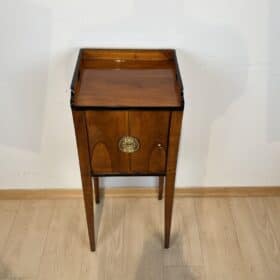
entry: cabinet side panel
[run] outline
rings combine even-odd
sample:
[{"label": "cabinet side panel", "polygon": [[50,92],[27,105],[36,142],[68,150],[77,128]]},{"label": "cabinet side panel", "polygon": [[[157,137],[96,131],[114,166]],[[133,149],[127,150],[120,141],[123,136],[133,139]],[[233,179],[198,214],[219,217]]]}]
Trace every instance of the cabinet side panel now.
[{"label": "cabinet side panel", "polygon": [[167,146],[170,112],[166,111],[129,111],[129,127],[131,136],[138,138],[140,143],[140,149],[136,152],[131,154],[131,172],[165,172],[165,167]]},{"label": "cabinet side panel", "polygon": [[87,111],[86,116],[88,131],[89,145],[91,161],[91,168],[94,173],[118,173],[122,172],[129,173],[129,155],[120,151],[118,145],[119,139],[128,134],[128,111]]}]

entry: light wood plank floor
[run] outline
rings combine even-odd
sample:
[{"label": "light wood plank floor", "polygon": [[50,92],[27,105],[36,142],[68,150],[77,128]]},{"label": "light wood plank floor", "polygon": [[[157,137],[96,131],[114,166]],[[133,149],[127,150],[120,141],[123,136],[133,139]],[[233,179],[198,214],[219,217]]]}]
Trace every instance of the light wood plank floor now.
[{"label": "light wood plank floor", "polygon": [[0,279],[33,279],[69,280],[73,279],[110,280],[149,280],[189,279],[237,280],[241,279],[264,280],[280,280],[280,198],[273,197],[256,198],[175,198],[171,244],[170,250],[163,249],[163,201],[151,198],[106,198],[96,209],[97,252],[93,253],[89,251],[83,203],[81,199],[65,200],[46,200],[0,201]]}]

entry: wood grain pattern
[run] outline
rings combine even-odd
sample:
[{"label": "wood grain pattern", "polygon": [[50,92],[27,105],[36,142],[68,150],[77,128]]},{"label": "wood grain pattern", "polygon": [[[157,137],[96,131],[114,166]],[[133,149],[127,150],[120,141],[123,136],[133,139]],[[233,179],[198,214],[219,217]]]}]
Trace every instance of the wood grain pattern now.
[{"label": "wood grain pattern", "polygon": [[270,256],[268,264],[269,270],[274,272],[274,274],[280,275],[280,238],[278,230],[273,225],[273,221],[270,217],[270,215],[268,211],[269,207],[265,203],[264,198],[254,198],[256,199],[247,198],[247,200],[254,223],[258,232],[259,240],[261,244],[267,244],[263,248],[264,254]]},{"label": "wood grain pattern", "polygon": [[47,240],[46,238],[43,255],[40,260],[40,264],[37,277],[38,280],[74,280],[79,279],[78,277],[80,272],[81,262],[84,250],[89,248],[86,234],[86,225],[84,217],[83,201],[80,199],[78,200],[71,200],[57,201],[53,217],[49,226]]},{"label": "wood grain pattern", "polygon": [[129,172],[129,155],[120,151],[118,146],[118,142],[120,138],[128,134],[128,111],[87,111],[86,114],[87,124],[88,130],[89,146],[91,158],[91,167],[93,172],[98,173],[105,173],[107,172],[112,173]]},{"label": "wood grain pattern", "polygon": [[[173,240],[169,250],[163,250],[160,245],[162,241],[161,231],[163,215],[162,209],[163,203],[152,198],[124,199],[106,199],[96,209],[96,218],[99,250],[92,254],[88,249],[86,226],[82,199],[53,201],[41,200],[34,200],[19,201],[21,205],[18,209],[18,201],[0,201],[0,235],[5,226],[10,227],[4,245],[9,249],[0,251],[0,279],[10,280],[23,279],[96,280],[118,279],[129,280],[155,279],[164,280],[174,279],[209,280],[240,279],[253,280],[268,279],[279,280],[279,270],[277,263],[280,222],[279,218],[280,204],[280,197],[249,198],[186,198],[174,199]],[[18,250],[10,250],[16,246]],[[15,219],[10,225],[9,221]]]},{"label": "wood grain pattern", "polygon": [[135,60],[120,59],[114,58],[116,59],[100,59],[96,58],[98,59],[85,59],[83,60],[83,64],[82,68],[80,64],[80,68],[82,72],[83,70],[84,69],[119,69],[120,67],[125,70],[132,69],[140,70],[139,69],[172,69],[174,62],[171,60],[144,60],[138,61],[135,64]]},{"label": "wood grain pattern", "polygon": [[177,89],[175,73],[173,67],[162,69],[155,69],[151,68],[145,69],[139,63],[139,68],[133,70],[122,68],[122,63],[120,62],[115,67],[115,69],[110,68],[104,69],[83,69],[81,76],[81,86],[75,97],[75,103],[77,106],[122,107],[131,107],[135,106],[140,107],[180,107],[180,93]]},{"label": "wood grain pattern", "polygon": [[[118,279],[129,279],[133,280],[148,279],[150,280],[155,279],[163,280],[163,272],[162,265],[163,261],[162,240],[162,228],[161,224],[162,218],[162,205],[156,200],[148,199],[148,205],[147,200],[141,199],[131,199],[126,202],[125,230],[124,231],[126,243],[123,254],[123,261],[124,273],[123,277]],[[134,236],[134,238],[126,238],[129,236]]]},{"label": "wood grain pattern", "polygon": [[79,158],[80,168],[82,183],[83,194],[85,207],[88,230],[90,245],[91,250],[95,252],[95,239],[94,224],[93,191],[91,173],[89,147],[88,138],[88,134],[86,120],[85,112],[76,111],[72,111],[76,137]]},{"label": "wood grain pattern", "polygon": [[[279,273],[276,277],[269,268],[270,257],[266,255],[264,248],[264,244],[262,244],[259,237],[259,233],[251,212],[247,199],[235,198],[231,198],[230,202],[235,224],[235,226],[240,247],[244,260],[249,268],[248,277],[247,279],[251,279],[262,280],[269,278],[270,279],[275,279],[279,278]],[[266,243],[265,246],[269,246]],[[270,275],[270,277],[267,276]]]},{"label": "wood grain pattern", "polygon": [[164,265],[169,267],[170,266],[204,266],[203,252],[203,248],[201,245],[200,230],[197,218],[196,207],[196,203],[201,199],[193,198],[184,198],[180,199],[174,199],[173,223],[171,232],[172,236],[172,242],[170,248],[165,252],[164,257]]},{"label": "wood grain pattern", "polygon": [[136,152],[131,154],[131,172],[165,172],[166,156],[168,136],[170,112],[166,111],[160,111],[156,112],[152,111],[129,111],[129,126],[130,134],[138,139],[140,143],[140,149]]},{"label": "wood grain pattern", "polygon": [[77,64],[73,81],[72,89],[73,93],[71,103],[73,107],[142,107],[146,108],[153,107],[158,107],[183,108],[183,98],[181,94],[182,88],[181,82],[179,78],[175,52],[174,50],[127,50],[93,49],[83,49],[80,53],[81,63]]},{"label": "wood grain pattern", "polygon": [[200,236],[205,270],[206,274],[210,276],[209,279],[231,279],[229,280],[242,279],[246,280],[249,279],[248,273],[249,273],[246,263],[247,260],[242,253],[239,247],[239,243],[237,233],[236,233],[234,220],[230,209],[230,205],[228,200],[221,198],[213,198],[209,199],[200,199],[195,201],[196,210]]},{"label": "wood grain pattern", "polygon": [[87,250],[87,248],[83,245],[83,255],[81,259],[81,267],[79,277],[78,279],[84,280],[101,279],[126,279],[126,276],[124,272],[123,261],[124,249],[127,245],[127,241],[124,237],[125,216],[126,210],[126,201],[123,199],[113,200],[115,199],[108,199],[101,202],[101,203],[96,209],[96,216],[99,221],[98,234],[98,250],[93,254]]},{"label": "wood grain pattern", "polygon": [[168,152],[166,176],[165,191],[165,216],[164,237],[165,235],[164,244],[165,248],[169,248],[172,215],[173,201],[174,197],[175,181],[177,161],[177,157],[179,146],[179,142],[181,130],[182,112],[178,111],[171,112],[170,128],[169,135]]},{"label": "wood grain pattern", "polygon": [[174,49],[96,49],[90,48],[92,49],[82,49],[82,57],[84,61],[91,60],[95,60],[99,59],[106,60],[113,60],[120,59],[138,61],[159,61],[172,60],[174,56]]},{"label": "wood grain pattern", "polygon": [[4,225],[0,227],[0,256],[3,249],[7,239],[16,217],[20,204],[21,203],[17,200],[13,200],[15,201],[1,201],[0,204],[0,225]]},{"label": "wood grain pattern", "polygon": [[[43,253],[44,246],[48,233],[48,228],[51,221],[55,206],[55,201],[42,200],[40,201],[21,201],[19,210],[15,218],[14,222],[0,256],[1,263],[0,274],[1,275],[0,279],[6,279],[13,278],[11,279],[28,278],[36,278],[40,263],[40,260]],[[1,224],[1,227],[6,225]]]},{"label": "wood grain pattern", "polygon": [[[278,212],[279,214],[280,212],[280,206],[279,199],[276,197],[263,197],[264,205],[265,210],[266,208],[267,215],[271,224],[273,228],[273,231],[279,233],[280,231],[280,221],[279,217],[275,216],[274,214]],[[280,236],[279,234],[275,234],[277,235],[274,235],[278,244],[280,244]]]},{"label": "wood grain pattern", "polygon": [[[148,111],[87,111],[86,113],[91,161],[91,166],[94,174],[103,173],[150,173],[165,172],[166,154],[170,112],[160,111],[156,112]],[[139,150],[133,153],[125,153],[121,151],[118,146],[119,139],[125,135],[136,137],[140,144]]]}]

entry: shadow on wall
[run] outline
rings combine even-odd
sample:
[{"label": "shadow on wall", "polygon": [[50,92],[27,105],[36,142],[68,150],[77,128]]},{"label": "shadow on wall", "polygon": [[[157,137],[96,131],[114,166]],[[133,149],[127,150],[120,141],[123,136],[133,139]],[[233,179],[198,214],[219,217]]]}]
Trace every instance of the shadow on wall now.
[{"label": "shadow on wall", "polygon": [[268,29],[269,38],[268,45],[268,54],[269,64],[268,75],[268,80],[267,111],[267,140],[270,142],[280,142],[280,122],[279,120],[280,116],[279,112],[280,100],[280,72],[279,68],[280,60],[280,55],[279,51],[280,47],[280,31],[279,27],[280,21],[279,16],[280,2],[277,0],[269,0],[269,13],[268,20],[269,18]]},{"label": "shadow on wall", "polygon": [[[218,118],[222,117],[231,105],[243,95],[247,83],[248,75],[248,60],[247,49],[242,39],[237,32],[228,27],[222,26],[200,26],[195,28],[200,31],[197,35],[190,32],[190,36],[194,35],[191,39],[190,45],[197,45],[197,52],[192,46],[192,51],[188,52],[183,50],[178,50],[179,63],[183,78],[186,103],[185,113],[186,117],[185,125],[187,128],[188,134],[182,137],[186,142],[181,144],[182,153],[190,163],[186,166],[192,166],[192,176],[195,184],[201,186],[203,185],[206,173],[206,168],[212,125]],[[187,42],[183,45],[188,46],[190,42]]]},{"label": "shadow on wall", "polygon": [[0,57],[1,64],[0,73],[1,107],[1,115],[0,130],[2,131],[1,138],[1,144],[18,148],[23,148],[31,151],[36,152],[40,149],[40,145],[43,125],[43,117],[47,85],[48,65],[50,53],[50,40],[51,16],[49,10],[29,1],[24,0],[20,1],[12,0],[10,1],[0,1],[0,32],[1,36]]}]

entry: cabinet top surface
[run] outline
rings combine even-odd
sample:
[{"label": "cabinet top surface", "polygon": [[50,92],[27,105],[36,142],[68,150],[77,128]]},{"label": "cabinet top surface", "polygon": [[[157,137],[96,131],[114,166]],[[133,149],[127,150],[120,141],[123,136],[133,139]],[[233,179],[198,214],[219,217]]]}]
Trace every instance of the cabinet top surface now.
[{"label": "cabinet top surface", "polygon": [[175,52],[174,50],[136,50],[82,49],[79,55],[71,87],[72,94],[71,99],[71,106],[81,108],[85,107],[102,108],[107,107],[112,108],[141,107],[145,108],[154,107],[183,108],[183,89]]}]

